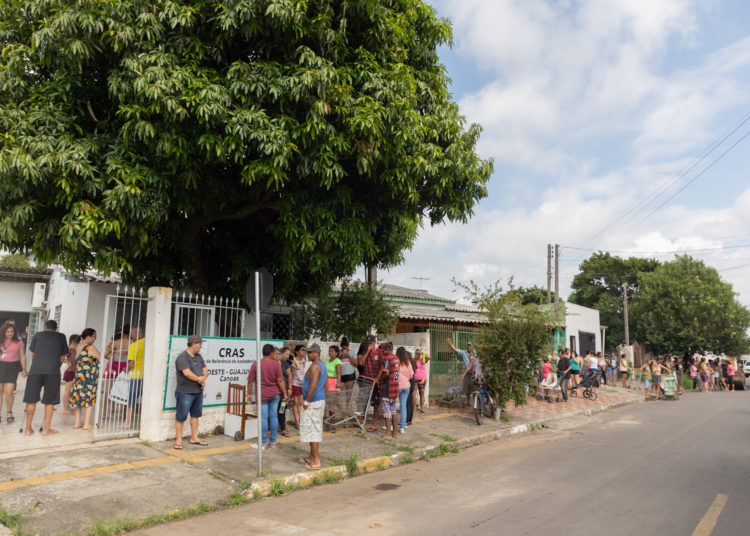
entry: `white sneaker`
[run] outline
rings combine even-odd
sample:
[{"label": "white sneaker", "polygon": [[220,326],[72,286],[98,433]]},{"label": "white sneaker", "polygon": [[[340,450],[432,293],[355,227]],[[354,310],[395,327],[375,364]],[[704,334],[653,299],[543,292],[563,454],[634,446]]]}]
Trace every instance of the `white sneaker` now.
[{"label": "white sneaker", "polygon": [[404,434],[405,432],[405,428],[400,428],[399,430],[400,434]]}]

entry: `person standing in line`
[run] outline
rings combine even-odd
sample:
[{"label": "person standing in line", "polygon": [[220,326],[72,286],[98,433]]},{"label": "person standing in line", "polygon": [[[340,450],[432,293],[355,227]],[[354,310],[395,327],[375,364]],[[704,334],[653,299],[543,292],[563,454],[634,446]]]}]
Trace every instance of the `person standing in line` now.
[{"label": "person standing in line", "polygon": [[673,367],[675,372],[677,384],[677,394],[680,395],[683,393],[682,385],[683,369],[683,365],[682,360],[676,357],[673,357]]},{"label": "person standing in line", "polygon": [[320,348],[319,344],[314,344],[306,349],[311,365],[306,373],[303,388],[303,399],[301,415],[300,441],[310,444],[310,455],[306,458],[299,458],[300,462],[307,468],[318,469],[321,465],[319,454],[319,446],[322,441],[322,437],[325,403],[325,396],[328,386],[326,368],[320,360]]},{"label": "person standing in line", "polygon": [[588,368],[588,373],[592,378],[592,387],[594,394],[598,394],[599,378],[600,374],[599,370],[598,359],[593,351],[589,351],[587,356]]},{"label": "person standing in line", "polygon": [[400,365],[399,358],[393,352],[393,344],[387,341],[384,346],[384,354],[381,369],[378,376],[378,381],[380,382],[381,402],[381,412],[385,421],[386,428],[385,439],[398,438],[397,425],[398,414],[397,405],[399,401],[399,379]]},{"label": "person standing in line", "polygon": [[427,377],[426,363],[431,360],[431,356],[418,347],[415,352],[415,361],[417,366],[414,373],[414,379],[416,383],[416,387],[419,394],[419,413],[424,413],[425,392]]},{"label": "person standing in line", "polygon": [[569,376],[571,368],[568,348],[567,347],[560,357],[557,364],[557,374],[563,402],[568,402],[568,391],[567,393]]},{"label": "person standing in line", "polygon": [[[360,380],[363,384],[367,381],[372,382],[371,404],[373,407],[373,424],[367,428],[367,432],[376,432],[378,429],[378,421],[381,398],[381,391],[378,379],[382,366],[385,344],[385,342],[378,347],[369,352],[364,363],[364,371],[360,376]],[[366,411],[363,413],[366,415]]]},{"label": "person standing in line", "polygon": [[278,420],[278,433],[285,437],[291,436],[286,429],[286,401],[292,397],[291,357],[291,349],[287,347],[283,347],[280,352],[275,352],[281,366],[284,383],[284,389],[281,396],[281,401],[279,405],[277,420]]},{"label": "person standing in line", "polygon": [[[251,448],[258,448],[262,444],[263,450],[276,447],[276,443],[278,428],[278,410],[281,394],[285,392],[285,388],[281,366],[275,355],[279,351],[272,344],[265,344],[262,350],[263,356],[258,366],[258,361],[253,363],[248,376],[247,402],[257,401],[257,396],[251,394],[257,378],[257,367],[260,366],[261,386],[260,412],[262,421],[262,436],[257,443],[252,443]],[[270,429],[270,443],[268,435]]]},{"label": "person standing in line", "polygon": [[198,434],[199,428],[199,419],[202,415],[204,390],[208,371],[201,353],[202,338],[195,334],[188,337],[186,350],[179,354],[175,361],[176,375],[176,383],[175,396],[176,400],[175,431],[176,436],[174,449],[182,450],[184,424],[189,414],[191,434],[189,444],[207,447],[207,442],[201,439]]},{"label": "person standing in line", "polygon": [[5,400],[6,408],[6,419],[9,424],[16,422],[13,414],[14,394],[19,373],[25,378],[27,377],[27,371],[25,351],[25,345],[19,337],[15,325],[7,321],[0,328],[0,335],[2,338],[2,344],[0,348],[0,412],[2,409],[3,398]]},{"label": "person standing in line", "polygon": [[653,376],[653,380],[656,399],[662,397],[663,391],[661,385],[662,372],[665,371],[668,373],[670,373],[669,369],[662,364],[661,360],[653,359],[651,362],[651,369]]},{"label": "person standing in line", "polygon": [[405,431],[408,411],[407,407],[410,387],[410,381],[413,375],[413,371],[405,347],[399,347],[396,352],[399,362],[398,396],[399,402],[399,414],[400,418],[399,427],[399,431],[402,435]]},{"label": "person standing in line", "polygon": [[340,355],[341,365],[341,381],[340,385],[343,402],[342,403],[346,414],[351,410],[351,399],[353,386],[356,378],[357,369],[356,367],[357,359],[351,357],[349,343],[347,337],[343,337],[341,343],[341,351]]},{"label": "person standing in line", "polygon": [[[87,327],[82,333],[76,358],[76,372],[70,396],[70,407],[74,409],[75,417],[74,429],[80,429],[89,430],[93,428],[91,420],[94,406],[96,402],[99,367],[101,356],[99,352],[93,345],[96,339],[96,330]],[[83,422],[81,418],[82,409],[84,414]]]},{"label": "person standing in line", "polygon": [[143,329],[137,326],[131,327],[129,340],[134,341],[129,345],[128,352],[128,361],[126,369],[130,375],[129,390],[125,422],[123,427],[127,429],[132,428],[133,416],[137,405],[142,393],[142,389],[144,372],[144,358],[145,342]]},{"label": "person standing in line", "polygon": [[582,366],[583,366],[583,360],[579,356],[577,352],[571,349],[570,366],[570,381],[571,387],[575,387],[578,384]]},{"label": "person standing in line", "polygon": [[467,350],[459,350],[452,342],[450,338],[446,338],[447,342],[451,349],[461,361],[463,367],[462,380],[462,384],[466,398],[466,407],[471,406],[471,394],[473,390],[473,376],[467,373],[473,369],[473,365],[477,358],[472,342],[467,342]]},{"label": "person standing in line", "polygon": [[694,358],[691,357],[689,370],[693,385],[693,391],[697,391],[699,386],[698,369]]},{"label": "person standing in line", "polygon": [[329,347],[328,354],[328,359],[326,363],[328,383],[328,392],[340,389],[341,379],[342,362],[339,356],[341,351],[337,345],[333,345]]},{"label": "person standing in line", "polygon": [[62,409],[62,415],[69,416],[75,415],[71,409],[69,404],[70,400],[70,395],[73,383],[76,373],[76,357],[78,353],[77,349],[81,339],[80,335],[74,334],[69,337],[69,351],[67,361],[66,359],[67,367],[62,378],[65,386],[62,401],[63,411]]},{"label": "person standing in line", "polygon": [[622,353],[620,357],[619,366],[619,372],[623,388],[627,388],[628,370],[629,366],[627,361],[626,354]]},{"label": "person standing in line", "polygon": [[300,430],[300,414],[303,401],[303,387],[305,375],[307,371],[307,360],[305,346],[300,344],[295,346],[293,359],[291,364],[292,386],[292,395],[294,400],[293,413],[296,428]]},{"label": "person standing in line", "polygon": [[409,383],[409,391],[407,399],[407,412],[406,427],[410,427],[412,425],[414,413],[416,412],[416,407],[417,403],[416,398],[416,381],[414,378],[414,374],[417,368],[416,361],[411,352],[407,351],[407,356],[411,367],[412,373]]},{"label": "person standing in line", "polygon": [[601,380],[603,387],[607,387],[607,365],[606,360],[601,352],[597,352],[598,367],[601,378]]},{"label": "person standing in line", "polygon": [[57,430],[50,428],[55,405],[60,404],[60,388],[61,380],[60,365],[67,359],[69,347],[65,335],[57,332],[57,321],[49,320],[44,323],[44,330],[35,334],[29,348],[32,360],[28,375],[23,401],[26,405],[26,420],[24,433],[31,436],[34,432],[32,423],[37,403],[41,400],[45,407],[42,434],[49,435],[58,434]]},{"label": "person standing in line", "polygon": [[728,388],[729,392],[735,392],[735,380],[734,382],[735,370],[734,359],[730,357],[727,360],[727,374]]},{"label": "person standing in line", "polygon": [[644,395],[646,400],[653,398],[650,393],[652,384],[652,378],[653,378],[651,365],[653,360],[651,360],[643,364],[640,370],[644,384]]},{"label": "person standing in line", "polygon": [[366,339],[360,344],[357,354],[355,367],[357,367],[360,377],[364,374],[366,361],[371,352],[375,351],[376,347],[376,339],[374,335],[367,335]]}]

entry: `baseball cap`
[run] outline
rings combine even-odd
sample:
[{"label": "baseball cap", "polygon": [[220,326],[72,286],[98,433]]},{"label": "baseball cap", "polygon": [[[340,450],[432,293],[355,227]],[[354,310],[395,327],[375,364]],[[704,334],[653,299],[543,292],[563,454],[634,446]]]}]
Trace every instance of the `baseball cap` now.
[{"label": "baseball cap", "polygon": [[199,344],[203,342],[202,338],[198,335],[194,334],[195,335],[190,335],[187,342],[188,346],[194,345],[195,344]]},{"label": "baseball cap", "polygon": [[385,343],[384,348],[385,351],[393,350],[393,343],[389,341]]},{"label": "baseball cap", "polygon": [[371,334],[372,335],[367,335],[366,340],[367,343],[371,343],[376,342],[376,338],[375,336]]},{"label": "baseball cap", "polygon": [[473,343],[469,341],[468,343],[467,341],[467,346],[473,346]]},{"label": "baseball cap", "polygon": [[320,353],[321,351],[320,345],[316,343],[309,346],[306,349],[307,354],[308,353],[316,352]]}]

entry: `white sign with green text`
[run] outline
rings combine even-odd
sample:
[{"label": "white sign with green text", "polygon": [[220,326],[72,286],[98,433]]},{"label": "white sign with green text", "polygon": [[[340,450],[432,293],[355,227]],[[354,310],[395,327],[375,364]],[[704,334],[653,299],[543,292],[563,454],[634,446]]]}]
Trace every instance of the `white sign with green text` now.
[{"label": "white sign with green text", "polygon": [[[217,337],[203,337],[203,343],[200,353],[203,358],[209,373],[203,393],[203,399],[204,407],[221,406],[226,404],[229,383],[238,383],[246,385],[249,372],[252,364],[256,359],[256,339],[221,338]],[[174,363],[178,355],[187,348],[187,336],[174,336],[170,336],[170,344],[167,375],[163,409],[168,410],[175,409],[176,405],[175,395],[176,379],[176,370]],[[270,344],[282,348],[284,340],[261,340],[261,347],[265,344]]]}]

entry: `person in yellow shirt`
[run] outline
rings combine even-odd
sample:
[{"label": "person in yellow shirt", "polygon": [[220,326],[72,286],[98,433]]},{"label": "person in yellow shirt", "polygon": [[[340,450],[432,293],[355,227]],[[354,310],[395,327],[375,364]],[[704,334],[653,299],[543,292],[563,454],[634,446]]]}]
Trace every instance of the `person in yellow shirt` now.
[{"label": "person in yellow shirt", "polygon": [[134,411],[142,392],[144,368],[144,354],[145,342],[143,329],[139,327],[132,327],[130,333],[130,338],[133,342],[129,345],[127,370],[131,376],[128,401],[127,406],[126,419],[124,425],[125,428],[131,428],[132,424],[132,419]]}]

